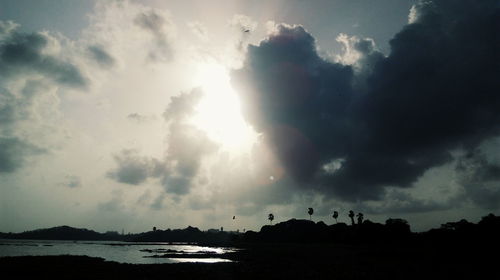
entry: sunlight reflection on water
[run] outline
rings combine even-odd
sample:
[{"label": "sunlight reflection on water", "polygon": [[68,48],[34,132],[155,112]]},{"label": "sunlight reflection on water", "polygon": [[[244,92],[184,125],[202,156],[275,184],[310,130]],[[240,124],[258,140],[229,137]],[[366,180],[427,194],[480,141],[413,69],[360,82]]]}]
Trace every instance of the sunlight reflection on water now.
[{"label": "sunlight reflection on water", "polygon": [[[202,262],[206,263],[231,262],[231,260],[216,257],[219,255],[235,251],[235,248],[215,247],[200,246],[194,245],[173,244],[157,242],[146,242],[136,243],[112,241],[68,241],[36,240],[12,240],[0,239],[0,257],[11,256],[20,256],[69,255],[83,255],[91,257],[98,257],[103,258],[108,261],[113,261],[122,263],[143,264],[177,263],[182,262]],[[155,256],[160,256],[166,253],[183,255],[183,258],[176,258],[152,257]],[[210,254],[210,257],[204,258],[198,256],[191,258],[185,255],[196,254]]]}]

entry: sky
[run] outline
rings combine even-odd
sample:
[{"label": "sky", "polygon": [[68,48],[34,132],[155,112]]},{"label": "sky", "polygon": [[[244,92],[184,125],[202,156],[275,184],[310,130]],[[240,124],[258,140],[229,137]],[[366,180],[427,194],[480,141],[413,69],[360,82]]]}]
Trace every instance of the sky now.
[{"label": "sky", "polygon": [[333,211],[339,211],[339,222],[348,222],[347,211],[363,212],[366,219],[382,223],[389,218],[405,218],[417,232],[464,218],[474,222],[489,213],[500,213],[500,65],[498,32],[500,25],[500,3],[494,0],[370,1],[327,0],[235,1],[123,1],[1,0],[0,5],[0,232],[16,232],[62,225],[105,231],[141,232],[153,229],[196,227],[201,229],[256,230],[268,223],[267,214],[274,213],[275,223],[293,218],[308,219],[308,207],[314,208],[313,220],[334,223]]}]

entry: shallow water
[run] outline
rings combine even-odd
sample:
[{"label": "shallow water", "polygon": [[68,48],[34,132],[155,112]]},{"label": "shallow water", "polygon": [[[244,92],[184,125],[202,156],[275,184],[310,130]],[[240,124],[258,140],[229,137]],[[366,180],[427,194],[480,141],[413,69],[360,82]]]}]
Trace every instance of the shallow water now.
[{"label": "shallow water", "polygon": [[[232,261],[217,256],[228,252],[233,252],[235,248],[211,247],[181,244],[174,244],[154,242],[145,242],[137,243],[114,241],[81,241],[37,240],[14,240],[0,239],[0,257],[11,256],[20,256],[69,255],[83,255],[93,257],[100,257],[106,260],[123,263],[142,264],[176,263],[183,262],[203,262],[207,263],[226,262]],[[213,254],[213,257],[207,258],[201,258],[197,257],[189,258],[189,254],[195,253],[208,253]],[[165,254],[163,253],[177,254],[183,258],[157,258],[152,256]]]}]

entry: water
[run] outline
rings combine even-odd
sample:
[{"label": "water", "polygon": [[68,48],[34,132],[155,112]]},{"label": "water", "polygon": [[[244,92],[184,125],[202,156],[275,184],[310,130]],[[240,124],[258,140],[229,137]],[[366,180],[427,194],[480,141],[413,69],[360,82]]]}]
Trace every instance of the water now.
[{"label": "water", "polygon": [[[144,264],[176,263],[183,262],[203,262],[207,263],[226,262],[232,261],[217,256],[229,252],[235,252],[235,248],[197,246],[198,245],[175,244],[152,242],[133,243],[116,241],[63,241],[57,240],[53,241],[49,240],[14,240],[0,239],[0,257],[11,256],[35,256],[58,255],[83,255],[93,257],[101,257],[108,261],[113,261],[121,263]],[[160,256],[167,253],[176,255],[180,257],[159,258],[154,256]],[[199,254],[210,254],[210,258],[200,258]],[[190,254],[196,254],[191,259]]]}]

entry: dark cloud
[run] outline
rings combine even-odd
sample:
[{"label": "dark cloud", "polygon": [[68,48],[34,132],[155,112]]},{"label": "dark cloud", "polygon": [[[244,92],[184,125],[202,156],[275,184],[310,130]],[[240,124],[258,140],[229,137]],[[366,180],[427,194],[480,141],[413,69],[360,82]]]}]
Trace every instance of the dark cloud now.
[{"label": "dark cloud", "polygon": [[350,37],[344,34],[340,34],[337,38],[337,41],[343,44],[344,55],[338,57],[339,61],[345,64],[352,65],[355,73],[353,85],[356,91],[367,91],[367,80],[373,72],[374,68],[377,64],[379,62],[384,59],[384,55],[380,52],[378,50],[373,40],[369,38],[359,38],[355,36]]},{"label": "dark cloud", "polygon": [[121,153],[114,156],[115,161],[118,165],[117,168],[108,172],[107,176],[119,182],[132,185],[138,185],[142,183],[150,177],[159,177],[164,170],[163,163],[155,159],[139,155],[138,151],[134,150],[122,150]]},{"label": "dark cloud", "polygon": [[101,46],[94,45],[88,47],[88,51],[91,58],[95,61],[102,67],[109,68],[115,65],[115,59]]},{"label": "dark cloud", "polygon": [[339,173],[340,183],[353,182],[362,186],[382,186],[386,185],[409,186],[428,169],[452,160],[449,151],[456,149],[472,149],[486,139],[498,134],[499,108],[500,104],[498,79],[494,78],[499,68],[495,50],[498,46],[495,33],[498,25],[498,8],[494,1],[483,1],[479,4],[475,1],[435,1],[431,10],[419,10],[419,16],[413,24],[409,24],[391,40],[391,54],[377,64],[368,80],[369,92],[359,103],[355,117],[363,128],[362,134],[358,134],[356,149]]},{"label": "dark cloud", "polygon": [[153,10],[149,10],[141,13],[135,18],[135,24],[147,31],[153,36],[154,40],[155,48],[149,51],[149,58],[153,61],[170,61],[173,55],[171,45],[168,39],[168,33],[167,29],[170,27],[171,23],[168,18],[161,14]]},{"label": "dark cloud", "polygon": [[458,161],[456,168],[459,175],[459,182],[464,188],[467,194],[468,198],[478,205],[491,210],[500,208],[500,165],[489,162],[486,157],[480,150],[477,149],[461,157]]},{"label": "dark cloud", "polygon": [[27,156],[39,154],[45,152],[45,150],[31,144],[16,137],[0,137],[0,173],[9,173],[15,171],[23,165],[25,161]]},{"label": "dark cloud", "polygon": [[4,78],[14,76],[33,73],[39,74],[51,79],[60,84],[72,87],[83,88],[87,86],[88,81],[76,66],[55,56],[50,55],[43,53],[48,44],[48,40],[47,35],[40,33],[33,33],[29,34],[17,32],[11,28],[4,28],[0,30],[7,33],[0,34],[0,73]]},{"label": "dark cloud", "polygon": [[[241,95],[245,118],[264,136],[291,177],[303,186],[315,188],[327,194],[332,194],[349,201],[382,199],[386,186],[409,187],[429,169],[451,161],[450,151],[459,150],[472,151],[485,140],[498,135],[500,119],[499,41],[497,33],[500,26],[500,12],[496,1],[445,1],[419,3],[412,11],[412,23],[405,26],[390,42],[391,50],[389,56],[383,57],[369,40],[357,40],[351,47],[360,55],[352,66],[326,61],[317,55],[314,38],[300,26],[277,25],[277,31],[257,46],[250,45],[243,68],[232,73],[233,80]],[[324,165],[333,161],[342,163],[334,170],[325,170]]]},{"label": "dark cloud", "polygon": [[[339,149],[331,146],[333,130],[344,131],[346,108],[352,95],[350,87],[353,75],[353,70],[349,67],[324,61],[316,53],[314,38],[301,27],[280,25],[276,34],[261,42],[259,46],[249,46],[244,68],[234,73],[235,84],[240,88],[244,115],[259,132],[263,132],[285,167],[294,178],[300,181],[308,181],[322,161],[338,156]],[[345,131],[342,135],[336,134],[337,140],[345,137]]]},{"label": "dark cloud", "polygon": [[364,204],[357,205],[357,209],[368,214],[382,214],[386,213],[403,214],[428,212],[446,210],[453,208],[457,208],[463,205],[466,200],[462,193],[458,193],[443,201],[439,201],[428,199],[417,198],[410,194],[399,190],[393,190],[386,193],[381,204],[375,206],[371,205],[362,205]]}]

